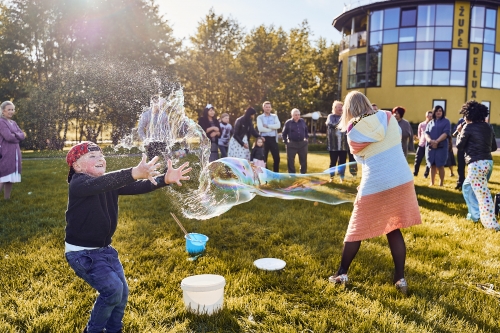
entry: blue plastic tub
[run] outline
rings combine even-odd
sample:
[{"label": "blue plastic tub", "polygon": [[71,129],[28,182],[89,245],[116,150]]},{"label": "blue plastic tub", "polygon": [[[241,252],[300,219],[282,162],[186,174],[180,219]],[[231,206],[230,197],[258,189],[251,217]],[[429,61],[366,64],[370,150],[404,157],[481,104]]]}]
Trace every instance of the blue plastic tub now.
[{"label": "blue plastic tub", "polygon": [[190,233],[187,235],[185,235],[186,243],[186,249],[189,254],[192,255],[198,254],[204,252],[206,247],[206,242],[207,242],[209,238],[205,235],[197,233]]}]

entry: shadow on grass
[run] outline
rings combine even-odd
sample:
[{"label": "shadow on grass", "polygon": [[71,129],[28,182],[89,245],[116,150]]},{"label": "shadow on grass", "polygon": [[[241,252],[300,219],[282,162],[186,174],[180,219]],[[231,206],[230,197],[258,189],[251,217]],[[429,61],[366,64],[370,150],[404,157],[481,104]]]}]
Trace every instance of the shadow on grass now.
[{"label": "shadow on grass", "polygon": [[466,210],[453,208],[453,204],[456,205],[464,205],[465,203],[461,192],[451,193],[444,189],[440,189],[437,187],[429,187],[415,185],[415,189],[418,197],[418,205],[432,211],[439,211],[443,213],[451,216],[456,215],[462,215],[466,214]]}]

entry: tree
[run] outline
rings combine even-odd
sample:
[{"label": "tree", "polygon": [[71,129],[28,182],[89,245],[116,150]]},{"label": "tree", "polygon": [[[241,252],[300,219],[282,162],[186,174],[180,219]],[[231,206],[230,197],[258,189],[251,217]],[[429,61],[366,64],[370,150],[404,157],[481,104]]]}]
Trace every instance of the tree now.
[{"label": "tree", "polygon": [[[2,71],[15,70],[11,78],[0,83],[0,92],[4,92],[4,98],[23,97],[19,100],[21,125],[33,138],[25,141],[35,149],[43,149],[45,138],[53,137],[55,141],[65,140],[69,120],[74,120],[78,125],[80,137],[95,141],[106,125],[112,125],[113,139],[127,127],[133,126],[130,109],[124,101],[117,102],[112,96],[121,96],[120,89],[129,86],[126,82],[138,81],[130,77],[133,73],[147,76],[140,79],[141,83],[147,82],[142,93],[140,84],[133,87],[133,97],[141,95],[141,101],[146,103],[150,100],[143,95],[153,94],[148,80],[153,76],[140,70],[137,66],[154,66],[162,69],[162,74],[173,72],[173,64],[180,51],[180,43],[173,38],[172,31],[165,20],[160,17],[154,1],[132,0],[110,1],[103,0],[81,1],[59,0],[13,0],[2,8],[2,37],[0,45],[5,47],[4,57],[0,59]],[[126,75],[117,76],[113,71],[113,62],[130,61],[131,66],[128,70],[117,65]],[[36,119],[43,114],[52,121],[49,126],[37,126],[34,122],[44,123],[42,119]],[[13,83],[24,88],[25,93],[14,94],[11,87]],[[12,68],[7,65],[15,60],[17,65]],[[66,122],[60,126],[52,126],[60,121]]]},{"label": "tree", "polygon": [[179,62],[179,77],[184,88],[186,110],[194,119],[207,103],[211,103],[221,112],[227,112],[233,115],[238,114],[245,105],[240,96],[237,64],[236,59],[241,48],[242,38],[242,33],[238,23],[230,18],[226,19],[221,15],[216,15],[212,8],[204,19],[199,23],[196,34],[190,38],[192,46],[187,52],[186,57]]},{"label": "tree", "polygon": [[250,34],[246,36],[243,48],[238,58],[239,62],[242,93],[243,97],[247,103],[261,109],[261,103],[267,100],[272,100],[275,89],[277,89],[286,68],[285,58],[288,48],[288,37],[282,28],[266,27],[262,25],[252,30]]}]

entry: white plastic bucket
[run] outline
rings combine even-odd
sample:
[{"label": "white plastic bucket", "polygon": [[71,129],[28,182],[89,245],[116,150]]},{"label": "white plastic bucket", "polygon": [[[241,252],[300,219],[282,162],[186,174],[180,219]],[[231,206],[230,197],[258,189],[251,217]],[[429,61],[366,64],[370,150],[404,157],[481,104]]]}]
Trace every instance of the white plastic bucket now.
[{"label": "white plastic bucket", "polygon": [[183,298],[186,308],[190,311],[199,314],[206,314],[210,315],[222,309],[223,305],[225,280],[223,276],[210,274],[205,274],[201,275],[197,275],[188,277],[182,280],[181,284],[181,288],[183,291]]}]

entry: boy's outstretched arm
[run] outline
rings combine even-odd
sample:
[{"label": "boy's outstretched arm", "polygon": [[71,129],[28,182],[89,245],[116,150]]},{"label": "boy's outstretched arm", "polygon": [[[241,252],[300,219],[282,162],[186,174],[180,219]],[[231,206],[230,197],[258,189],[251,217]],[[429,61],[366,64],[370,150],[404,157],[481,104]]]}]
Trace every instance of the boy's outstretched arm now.
[{"label": "boy's outstretched arm", "polygon": [[165,183],[168,184],[176,183],[178,186],[182,186],[181,182],[179,181],[184,180],[189,180],[190,178],[189,176],[185,176],[185,175],[193,169],[190,166],[188,169],[189,163],[190,162],[186,162],[179,167],[180,168],[174,169],[172,166],[172,161],[168,159],[167,164],[168,168],[164,178]]}]

